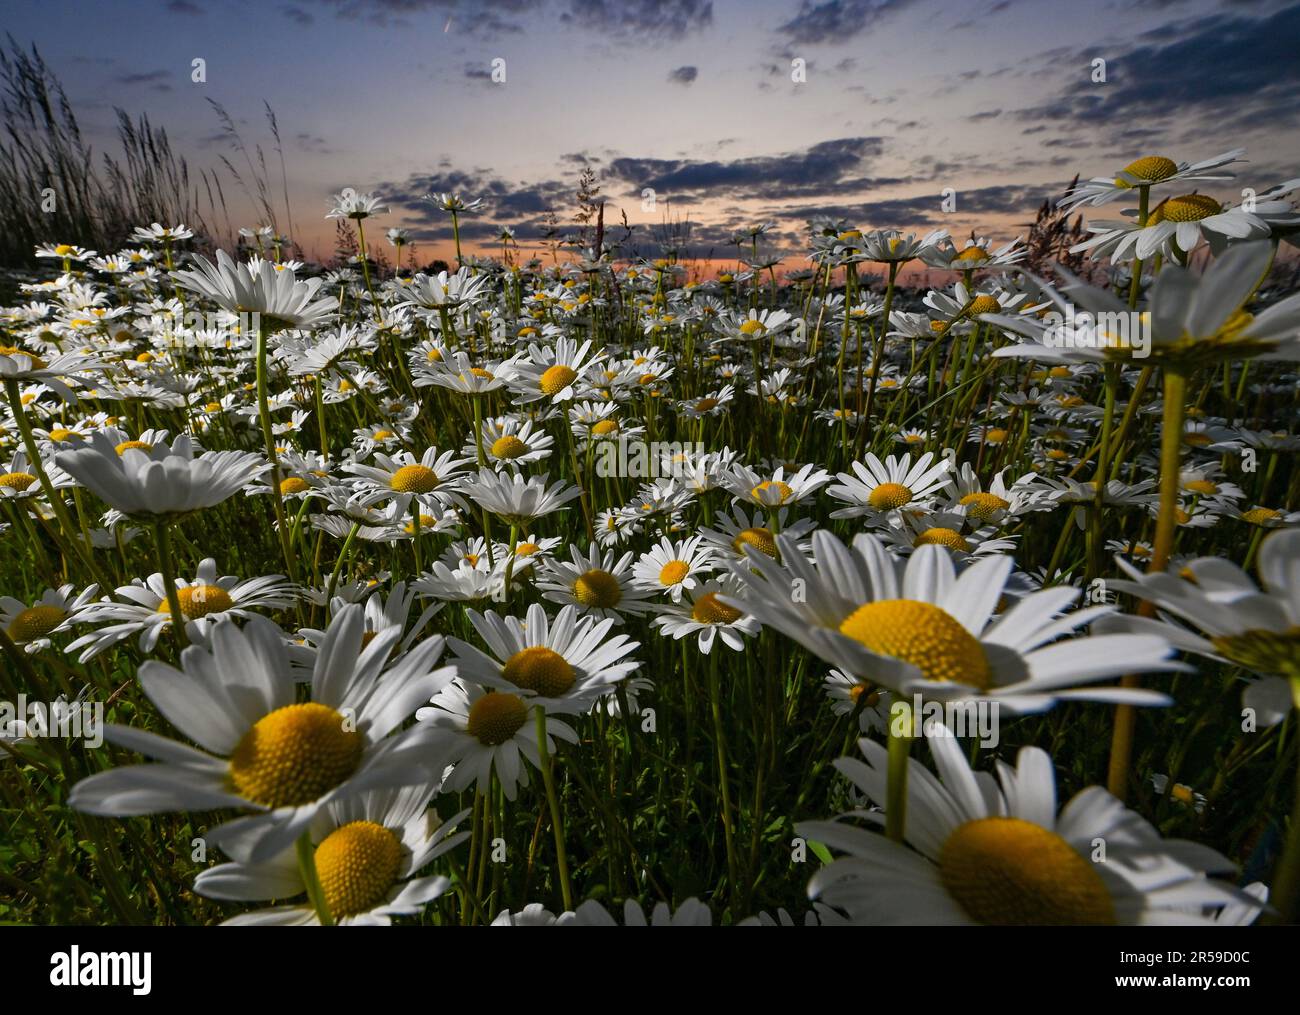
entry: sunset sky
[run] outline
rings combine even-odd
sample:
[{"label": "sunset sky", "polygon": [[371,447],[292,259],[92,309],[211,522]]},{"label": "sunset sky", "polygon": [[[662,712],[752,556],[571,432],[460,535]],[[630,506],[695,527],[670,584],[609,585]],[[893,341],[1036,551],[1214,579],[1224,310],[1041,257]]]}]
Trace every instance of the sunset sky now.
[{"label": "sunset sky", "polygon": [[[860,226],[989,233],[1002,240],[1024,232],[1042,198],[1059,193],[1074,174],[1107,176],[1146,153],[1193,161],[1244,145],[1251,163],[1221,195],[1239,198],[1242,185],[1263,189],[1300,174],[1299,5],[1271,2],[1015,0],[498,0],[331,0],[299,3],[5,0],[3,27],[23,46],[34,42],[63,83],[96,150],[114,151],[114,106],[163,124],[192,167],[217,167],[220,155],[235,158],[207,98],[226,106],[249,142],[267,146],[282,231],[288,228],[262,102],[273,105],[285,143],[294,234],[309,256],[328,257],[334,248],[327,196],[345,186],[377,192],[392,206],[372,227],[406,226],[418,234],[423,260],[449,253],[449,221],[420,198],[430,191],[453,190],[489,205],[464,231],[472,247],[486,250],[501,225],[513,226],[525,247],[536,241],[547,208],[571,224],[576,180],[585,163],[598,171],[613,221],[622,208],[634,224],[657,224],[667,215],[692,221],[691,254],[726,256],[729,233],[754,221],[776,220],[773,243],[787,252],[801,249],[804,220],[817,213],[843,217]],[[256,224],[256,211],[226,176],[236,226]],[[206,83],[191,82],[193,59],[206,60]],[[942,212],[940,194],[956,189],[956,212]],[[1091,81],[1097,57],[1106,59],[1106,82]],[[656,209],[642,211],[642,189],[655,189]],[[790,79],[795,58],[806,64],[806,82]],[[505,82],[492,81],[493,59],[504,59]],[[640,250],[653,253],[653,235],[639,228]]]}]

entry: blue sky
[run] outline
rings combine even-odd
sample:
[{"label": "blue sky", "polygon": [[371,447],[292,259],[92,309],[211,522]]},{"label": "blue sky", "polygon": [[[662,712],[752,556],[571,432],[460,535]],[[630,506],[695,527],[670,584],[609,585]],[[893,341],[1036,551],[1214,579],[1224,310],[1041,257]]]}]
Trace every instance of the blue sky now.
[{"label": "blue sky", "polygon": [[[1300,171],[1299,59],[1300,3],[1165,0],[1144,4],[1050,0],[494,0],[323,0],[310,4],[194,0],[54,3],[6,0],[5,28],[21,44],[35,43],[62,81],[97,149],[113,150],[114,106],[163,124],[193,166],[214,167],[230,151],[208,99],[226,106],[249,141],[270,145],[261,104],[274,106],[284,139],[297,238],[310,253],[329,254],[333,226],[322,219],[329,193],[347,185],[388,195],[392,208],[375,226],[404,225],[417,231],[429,255],[446,250],[446,222],[419,199],[426,191],[450,189],[488,198],[489,211],[467,229],[475,243],[512,224],[524,241],[535,238],[547,207],[570,220],[576,177],[586,163],[601,173],[604,195],[634,223],[657,223],[666,213],[695,221],[694,254],[723,253],[729,231],[752,221],[776,220],[776,242],[793,248],[809,214],[830,213],[865,227],[976,229],[1006,238],[1023,231],[1043,197],[1058,192],[1075,175],[1111,174],[1141,154],[1194,160],[1244,145],[1251,161],[1237,184],[1264,189]],[[235,199],[235,226],[255,222],[251,204]],[[949,186],[957,192],[957,211],[942,212],[939,194]],[[191,60],[206,60],[206,82],[191,82]],[[1106,82],[1092,81],[1092,60],[1106,59]],[[641,191],[656,190],[655,212],[642,211]],[[491,81],[492,60],[505,60],[505,82]],[[790,80],[794,59],[805,61],[806,81]]]}]

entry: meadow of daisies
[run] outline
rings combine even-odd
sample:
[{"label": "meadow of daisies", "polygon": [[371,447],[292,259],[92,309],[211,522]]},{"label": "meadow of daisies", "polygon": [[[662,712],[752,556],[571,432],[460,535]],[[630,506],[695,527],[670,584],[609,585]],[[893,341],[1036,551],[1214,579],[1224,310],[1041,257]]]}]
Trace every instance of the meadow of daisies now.
[{"label": "meadow of daisies", "polygon": [[[716,276],[586,248],[543,259],[457,257],[456,270],[426,274],[401,266],[404,232],[390,229],[397,269],[369,257],[387,211],[374,196],[345,189],[327,212],[356,232],[361,255],[332,270],[285,260],[282,239],[261,228],[233,258],[179,224],[140,226],[123,250],[103,254],[53,240],[0,307],[0,823],[0,920],[13,923],[216,924],[1243,924],[1296,920],[1300,890],[1297,712],[1300,695],[1300,470],[1296,470],[1300,299],[1283,283],[1300,220],[1288,183],[1228,207],[1196,189],[1233,176],[1240,151],[1190,164],[1151,154],[1073,188],[1060,204],[1085,216],[1073,272],[1028,262],[1026,244],[810,221],[804,250],[779,262],[765,253],[766,223],[737,238],[738,258]],[[942,281],[920,292],[900,284],[905,271],[928,265]],[[457,227],[478,202],[432,194]]]}]

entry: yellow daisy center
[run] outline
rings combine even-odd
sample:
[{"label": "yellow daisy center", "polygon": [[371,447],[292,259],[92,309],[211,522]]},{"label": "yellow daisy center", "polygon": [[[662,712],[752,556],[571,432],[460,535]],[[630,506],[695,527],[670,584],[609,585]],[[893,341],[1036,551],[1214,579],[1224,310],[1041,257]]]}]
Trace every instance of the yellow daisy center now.
[{"label": "yellow daisy center", "polygon": [[942,608],[920,600],[894,599],[863,604],[838,625],[841,633],[859,642],[872,652],[901,660],[919,668],[926,680],[960,682],[986,690],[991,686],[992,674],[987,658],[979,641]]},{"label": "yellow daisy center", "polygon": [[494,457],[504,459],[513,459],[527,453],[529,447],[524,442],[514,435],[504,435],[492,443],[491,452]]},{"label": "yellow daisy center", "polygon": [[1000,303],[995,296],[987,295],[978,295],[970,302],[969,313],[975,315],[991,313],[997,313],[1001,308]]},{"label": "yellow daisy center", "polygon": [[743,614],[741,610],[734,608],[719,601],[717,592],[707,592],[694,602],[691,616],[695,622],[703,624],[728,624],[740,619]]},{"label": "yellow daisy center", "polygon": [[[1138,159],[1126,166],[1122,172],[1138,179],[1148,184],[1162,181],[1174,175],[1177,171],[1177,165],[1173,160],[1160,156],[1147,156]],[[1126,188],[1132,186],[1118,176],[1115,180],[1116,186]]]},{"label": "yellow daisy center", "polygon": [[597,435],[606,435],[614,433],[618,431],[619,425],[617,421],[612,419],[606,419],[595,423],[592,427],[592,432]]},{"label": "yellow daisy center", "polygon": [[793,494],[792,488],[784,482],[779,480],[771,480],[762,482],[752,489],[751,493],[758,501],[767,502],[769,498],[765,498],[763,494],[770,490],[777,494],[777,503],[785,503]]},{"label": "yellow daisy center", "polygon": [[62,443],[71,439],[79,439],[80,437],[75,431],[65,428],[53,428],[49,433],[49,439],[54,442]]},{"label": "yellow daisy center", "polygon": [[774,536],[770,530],[764,527],[752,527],[740,531],[732,541],[732,547],[739,556],[745,556],[745,546],[751,546],[766,556],[776,559],[778,554]]},{"label": "yellow daisy center", "polygon": [[610,609],[618,605],[622,597],[622,590],[617,578],[608,572],[600,569],[591,569],[580,575],[574,583],[573,592],[576,599],[585,606]]},{"label": "yellow daisy center", "polygon": [[571,367],[561,364],[556,364],[547,369],[540,377],[539,384],[541,391],[549,396],[555,396],[572,384],[577,377],[577,373]]},{"label": "yellow daisy center", "polygon": [[[212,585],[193,585],[177,589],[177,595],[182,613],[189,619],[198,619],[211,613],[229,610],[233,605],[233,601],[229,593],[221,587]],[[158,606],[158,612],[170,614],[170,605],[165,597]]]},{"label": "yellow daisy center", "polygon": [[884,511],[903,507],[912,500],[913,494],[909,488],[901,484],[890,482],[884,482],[875,487],[868,496],[868,503],[874,509]]},{"label": "yellow daisy center", "polygon": [[1279,632],[1262,629],[1252,630],[1235,635],[1214,637],[1210,640],[1221,655],[1239,664],[1262,673],[1280,674],[1300,680],[1300,626],[1293,626],[1284,631]]},{"label": "yellow daisy center", "polygon": [[968,245],[956,255],[955,260],[963,262],[978,262],[988,259],[988,253],[984,248],[978,245]]},{"label": "yellow daisy center", "polygon": [[538,544],[529,542],[520,543],[516,546],[515,553],[516,557],[530,556],[539,552],[541,548]]},{"label": "yellow daisy center", "polygon": [[400,870],[402,851],[400,840],[392,831],[377,823],[362,820],[343,825],[328,835],[315,849],[315,862],[320,884],[330,913],[335,919],[355,915],[369,910],[384,900]]},{"label": "yellow daisy center", "polygon": [[[1241,514],[1241,520],[1251,524],[1261,525],[1279,517],[1279,513],[1277,510],[1265,507],[1255,507]],[[4,485],[4,477],[0,477],[0,485]]]},{"label": "yellow daisy center", "polygon": [[439,483],[439,478],[431,468],[420,464],[412,464],[401,467],[393,473],[390,482],[391,488],[399,492],[421,494],[431,492]]},{"label": "yellow daisy center", "polygon": [[990,493],[980,492],[973,492],[962,497],[959,502],[963,506],[967,506],[967,515],[980,521],[987,521],[997,513],[1010,507],[1010,503],[1002,498]]},{"label": "yellow daisy center", "polygon": [[467,732],[482,744],[488,746],[500,745],[511,739],[527,721],[528,709],[523,700],[515,694],[497,691],[480,697],[470,708],[467,725]]},{"label": "yellow daisy center", "polygon": [[706,397],[698,400],[695,404],[695,410],[702,413],[707,412],[717,407],[719,403],[717,399]]},{"label": "yellow daisy center", "polygon": [[[418,516],[420,529],[426,532],[431,529],[436,525],[436,519],[431,515],[420,513]],[[416,528],[415,519],[408,520],[403,528],[406,534],[414,536],[416,533]]]},{"label": "yellow daisy center", "polygon": [[913,545],[918,547],[924,545],[937,545],[945,547],[950,550],[969,551],[969,544],[957,530],[943,527],[932,527],[926,529],[917,536]]},{"label": "yellow daisy center", "polygon": [[305,492],[310,489],[310,485],[303,478],[292,476],[281,481],[279,489],[282,495],[291,495]]},{"label": "yellow daisy center", "polygon": [[205,404],[204,411],[208,413],[216,413],[222,411],[221,403],[213,401]]},{"label": "yellow daisy center", "polygon": [[575,681],[574,669],[563,656],[551,649],[541,646],[534,646],[515,653],[504,665],[503,674],[507,680],[519,687],[532,690],[545,697],[558,697],[570,689]]},{"label": "yellow daisy center", "polygon": [[740,325],[739,329],[742,334],[749,335],[753,335],[766,330],[765,326],[760,320],[754,319],[748,319]]},{"label": "yellow daisy center", "polygon": [[1115,923],[1114,907],[1104,882],[1092,865],[1057,834],[1020,818],[991,817],[970,821],[958,827],[943,844],[939,860],[940,879],[949,893],[975,921],[988,925],[1107,925]]},{"label": "yellow daisy center", "polygon": [[350,777],[359,765],[364,748],[362,734],[345,728],[344,717],[334,709],[319,703],[308,702],[281,707],[258,720],[235,747],[229,762],[232,783],[237,792],[246,799],[271,808],[306,804],[318,798]]},{"label": "yellow daisy center", "polygon": [[669,587],[679,583],[685,579],[689,572],[689,566],[686,562],[679,560],[672,560],[662,566],[658,579],[661,585]]},{"label": "yellow daisy center", "polygon": [[66,618],[67,612],[62,608],[51,605],[37,605],[24,610],[16,615],[7,628],[7,632],[14,641],[20,643],[29,642],[45,636]]},{"label": "yellow daisy center", "polygon": [[995,445],[1004,443],[1008,439],[1009,433],[1006,429],[1000,428],[991,428],[985,432],[984,439],[986,443]]},{"label": "yellow daisy center", "polygon": [[23,355],[29,358],[31,362],[31,369],[44,369],[49,365],[42,358],[27,350],[13,346],[0,346],[0,355],[9,356]]},{"label": "yellow daisy center", "polygon": [[27,490],[36,480],[36,476],[26,472],[11,472],[0,475],[0,487],[6,487],[21,492]]},{"label": "yellow daisy center", "polygon": [[127,450],[136,449],[147,452],[152,450],[153,445],[151,443],[137,440],[130,440],[119,443],[116,447],[116,451],[119,456],[123,455]]},{"label": "yellow daisy center", "polygon": [[372,440],[379,441],[389,440],[394,437],[394,433],[390,430],[386,429],[377,429],[372,434]]},{"label": "yellow daisy center", "polygon": [[1191,194],[1167,199],[1157,206],[1148,218],[1148,225],[1163,221],[1176,222],[1194,222],[1222,212],[1222,206],[1214,199],[1207,195],[1197,194]]}]

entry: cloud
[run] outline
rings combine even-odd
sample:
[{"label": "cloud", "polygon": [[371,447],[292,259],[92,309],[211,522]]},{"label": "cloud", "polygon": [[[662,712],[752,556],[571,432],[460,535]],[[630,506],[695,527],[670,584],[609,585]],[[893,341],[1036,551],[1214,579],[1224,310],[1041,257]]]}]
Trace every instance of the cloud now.
[{"label": "cloud", "polygon": [[521,17],[540,11],[544,5],[542,0],[493,0],[490,10],[478,0],[318,0],[318,7],[331,7],[339,18],[368,22],[382,27],[419,28],[428,29],[431,25],[444,32],[483,38],[522,32]]},{"label": "cloud", "polygon": [[632,193],[648,187],[674,198],[725,195],[737,198],[785,199],[858,190],[880,183],[857,175],[866,159],[881,155],[884,140],[879,137],[857,137],[823,141],[804,151],[729,160],[666,159],[619,157],[609,163],[608,176],[630,185]]},{"label": "cloud", "polygon": [[713,0],[567,0],[560,18],[563,23],[595,31],[608,36],[635,40],[648,38],[677,40],[713,24]]},{"label": "cloud", "polygon": [[172,91],[172,86],[168,83],[173,74],[165,69],[145,72],[130,72],[116,75],[114,81],[122,85],[147,87],[151,90],[161,92]]},{"label": "cloud", "polygon": [[793,18],[778,27],[777,31],[794,44],[816,44],[842,42],[870,29],[880,21],[913,4],[914,0],[823,0],[819,3],[812,0],[801,0],[799,9]]},{"label": "cloud", "polygon": [[1064,189],[1064,185],[1007,184],[957,191],[955,212],[945,213],[942,207],[943,196],[937,191],[911,197],[886,199],[858,204],[801,208],[799,213],[805,217],[825,215],[835,218],[845,218],[875,228],[895,228],[914,230],[922,226],[941,226],[974,221],[971,216],[994,216],[1017,214],[1031,216],[1046,197],[1058,194]]},{"label": "cloud", "polygon": [[315,154],[329,154],[333,152],[324,137],[307,132],[299,132],[294,135],[294,139],[298,148],[303,151]]},{"label": "cloud", "polygon": [[668,76],[668,81],[685,85],[693,83],[698,78],[698,67],[687,65],[671,70]]},{"label": "cloud", "polygon": [[[1296,59],[1294,39],[1300,38],[1300,3],[1260,17],[1213,15],[1175,23],[1144,36],[1142,44],[1118,50],[1093,46],[1074,55],[1079,67],[1076,84],[1062,89],[1046,103],[1016,111],[1017,118],[1028,121],[1055,121],[1068,126],[1093,128],[1132,121],[1185,122],[1192,116],[1202,117],[1202,126],[1212,117],[1231,117],[1233,122],[1248,125],[1272,120],[1273,127],[1300,121],[1300,107],[1293,98],[1300,81],[1300,60]],[[1107,82],[1091,84],[1089,74],[1092,59],[1106,59]]]},{"label": "cloud", "polygon": [[311,14],[299,7],[291,5],[281,8],[282,14],[297,25],[304,28],[313,24],[314,20]]},{"label": "cloud", "polygon": [[517,226],[520,242],[534,240],[540,235],[544,216],[548,210],[555,209],[562,221],[568,217],[564,210],[574,205],[576,186],[573,180],[553,179],[529,183],[517,183],[505,180],[488,170],[478,168],[466,170],[452,167],[445,158],[435,172],[411,175],[405,181],[380,183],[375,189],[377,195],[396,210],[400,209],[417,240],[451,239],[451,218],[424,198],[430,193],[455,192],[468,199],[483,198],[485,207],[481,214],[460,219],[460,233],[464,240],[495,240],[502,225]]}]

